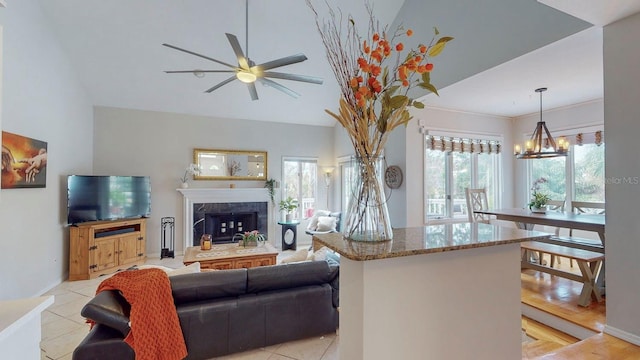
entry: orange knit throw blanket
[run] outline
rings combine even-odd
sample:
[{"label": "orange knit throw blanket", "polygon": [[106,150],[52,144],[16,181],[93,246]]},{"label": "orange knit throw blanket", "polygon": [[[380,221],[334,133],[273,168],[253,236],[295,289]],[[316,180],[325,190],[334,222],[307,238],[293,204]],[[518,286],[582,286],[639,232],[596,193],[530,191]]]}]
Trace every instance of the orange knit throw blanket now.
[{"label": "orange knit throw blanket", "polygon": [[161,269],[149,269],[126,271],[120,272],[105,280],[98,287],[96,294],[104,290],[119,290],[131,306],[130,315],[130,324],[131,330],[124,340],[134,350],[137,360],[173,360],[184,359],[187,355],[187,351],[172,295],[170,284],[167,274]]}]

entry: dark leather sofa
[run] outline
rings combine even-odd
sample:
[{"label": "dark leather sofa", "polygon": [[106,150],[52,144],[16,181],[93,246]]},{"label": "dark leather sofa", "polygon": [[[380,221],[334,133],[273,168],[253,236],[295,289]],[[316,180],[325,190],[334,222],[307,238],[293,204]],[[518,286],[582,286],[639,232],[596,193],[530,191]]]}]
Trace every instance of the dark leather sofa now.
[{"label": "dark leather sofa", "polygon": [[[330,261],[313,261],[252,268],[206,272],[170,277],[173,297],[188,352],[187,359],[206,359],[299,339],[331,333],[338,328],[338,281],[339,265]],[[96,359],[135,359],[134,351],[123,340],[130,330],[128,317],[130,306],[117,291],[103,291],[87,303],[80,314],[97,323],[73,353],[73,360]]]}]

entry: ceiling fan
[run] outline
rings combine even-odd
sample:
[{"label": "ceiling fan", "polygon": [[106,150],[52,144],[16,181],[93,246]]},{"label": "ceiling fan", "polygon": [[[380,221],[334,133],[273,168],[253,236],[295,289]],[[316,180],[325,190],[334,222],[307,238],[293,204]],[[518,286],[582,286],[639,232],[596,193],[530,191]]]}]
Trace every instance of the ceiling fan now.
[{"label": "ceiling fan", "polygon": [[230,33],[226,33],[227,38],[237,58],[238,65],[237,66],[191,51],[172,45],[164,43],[162,45],[179,51],[206,59],[230,68],[230,70],[202,70],[198,69],[190,70],[184,70],[164,71],[167,73],[191,73],[201,78],[205,73],[233,73],[232,76],[208,89],[204,92],[210,93],[219,88],[237,79],[242,82],[247,84],[252,101],[258,98],[255,82],[259,80],[263,85],[272,87],[285,93],[295,98],[299,98],[300,94],[270,79],[271,78],[296,81],[317,84],[322,84],[323,80],[317,77],[270,71],[272,69],[305,61],[308,58],[302,53],[277,59],[256,65],[248,56],[248,0],[245,1],[246,9],[246,43],[247,55],[244,54],[236,36]]}]

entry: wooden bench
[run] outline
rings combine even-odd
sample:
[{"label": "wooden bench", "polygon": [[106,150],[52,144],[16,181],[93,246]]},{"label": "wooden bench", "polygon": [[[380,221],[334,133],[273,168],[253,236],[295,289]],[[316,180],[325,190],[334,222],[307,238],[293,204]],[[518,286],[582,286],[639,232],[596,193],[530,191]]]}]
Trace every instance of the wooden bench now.
[{"label": "wooden bench", "polygon": [[[553,236],[552,234],[549,238],[538,240],[540,242],[558,245],[566,247],[579,249],[591,251],[604,254],[605,253],[604,246],[601,241],[570,236]],[[556,259],[556,255],[551,255],[550,262],[550,266],[554,266]],[[570,266],[573,267],[573,261],[570,260]]]},{"label": "wooden bench", "polygon": [[[582,283],[583,285],[578,304],[585,307],[589,305],[591,301],[592,294],[598,302],[602,301],[601,294],[595,283],[597,274],[605,257],[602,253],[536,241],[521,242],[522,255],[521,262],[521,268],[528,268],[558,276]],[[554,256],[560,256],[571,259],[576,261],[581,272],[581,275],[547,266],[542,264],[542,253]],[[539,264],[529,260],[531,251],[538,253]]]},{"label": "wooden bench", "polygon": [[540,240],[541,242],[564,246],[566,247],[580,249],[604,254],[604,245],[598,240],[594,240],[576,237],[570,236],[551,236],[544,240]]}]

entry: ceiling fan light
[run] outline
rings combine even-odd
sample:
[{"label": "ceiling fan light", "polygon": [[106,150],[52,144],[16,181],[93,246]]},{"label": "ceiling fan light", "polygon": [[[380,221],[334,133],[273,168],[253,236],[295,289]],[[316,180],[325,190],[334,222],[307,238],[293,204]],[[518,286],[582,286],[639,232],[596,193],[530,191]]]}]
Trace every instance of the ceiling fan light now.
[{"label": "ceiling fan light", "polygon": [[257,78],[256,75],[250,72],[239,71],[236,74],[237,79],[245,83],[251,83],[255,82]]}]

